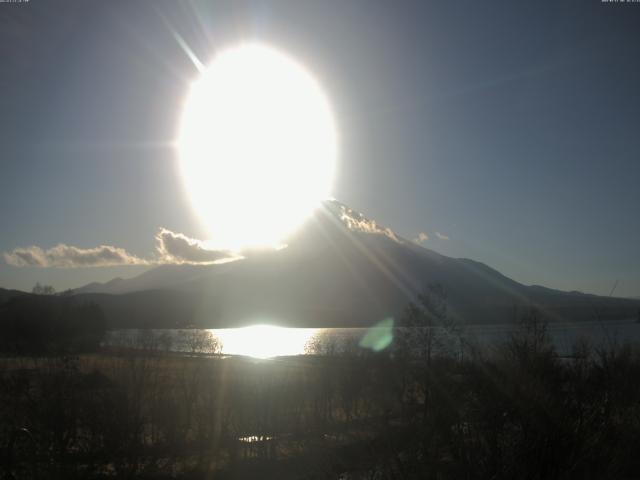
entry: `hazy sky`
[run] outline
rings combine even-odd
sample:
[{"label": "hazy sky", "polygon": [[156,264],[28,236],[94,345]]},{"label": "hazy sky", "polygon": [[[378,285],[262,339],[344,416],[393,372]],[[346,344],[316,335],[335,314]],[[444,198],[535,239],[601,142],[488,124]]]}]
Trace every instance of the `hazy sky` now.
[{"label": "hazy sky", "polygon": [[[426,232],[425,246],[447,255],[479,259],[522,283],[608,294],[618,279],[617,295],[640,295],[640,3],[602,3],[598,0],[514,2],[466,1],[444,2],[305,1],[189,2],[86,0],[76,3],[34,1],[0,4],[0,252],[33,245],[48,249],[60,243],[85,248],[113,244],[136,258],[147,258],[154,250],[159,227],[200,239],[206,234],[193,213],[177,173],[175,152],[169,145],[176,135],[180,109],[189,84],[198,73],[173,34],[177,32],[205,64],[219,49],[246,40],[259,40],[284,50],[307,66],[324,86],[334,109],[341,139],[341,157],[333,196],[410,239]],[[10,266],[1,260],[0,287],[28,289],[38,280],[62,289],[117,276],[132,276],[149,267],[51,268]]]}]

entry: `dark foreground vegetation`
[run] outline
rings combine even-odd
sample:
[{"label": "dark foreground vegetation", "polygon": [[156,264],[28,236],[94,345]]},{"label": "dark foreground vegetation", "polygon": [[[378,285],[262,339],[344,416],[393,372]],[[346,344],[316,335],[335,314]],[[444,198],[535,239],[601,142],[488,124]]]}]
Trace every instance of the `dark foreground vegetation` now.
[{"label": "dark foreground vegetation", "polygon": [[[352,345],[337,346],[321,342],[310,346],[318,355],[262,361],[213,355],[219,346],[210,338],[192,339],[193,352],[187,356],[170,352],[170,338],[142,332],[134,348],[106,349],[87,352],[82,342],[63,348],[55,341],[52,349],[29,353],[8,349],[0,361],[0,478],[51,478],[318,479],[507,479],[638,478],[640,471],[640,381],[640,353],[628,347],[576,345],[572,358],[560,358],[551,347],[544,324],[534,313],[523,318],[521,331],[495,350],[478,350],[469,345],[443,345],[427,333],[410,336],[397,333],[390,346],[378,353]],[[409,308],[404,323],[418,326],[447,316],[445,307],[429,300]]]},{"label": "dark foreground vegetation", "polygon": [[27,295],[15,297],[0,305],[0,352],[16,356],[27,355],[50,355],[73,354],[96,351],[105,334],[106,321],[101,310],[96,304],[80,301],[70,296],[55,296],[47,294]]}]

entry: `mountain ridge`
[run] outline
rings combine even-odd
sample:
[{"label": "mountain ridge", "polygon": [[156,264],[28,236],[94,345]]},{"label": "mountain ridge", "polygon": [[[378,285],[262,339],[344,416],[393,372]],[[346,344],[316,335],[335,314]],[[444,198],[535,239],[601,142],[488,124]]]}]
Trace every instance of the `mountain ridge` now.
[{"label": "mountain ridge", "polygon": [[244,259],[219,265],[161,265],[130,279],[87,285],[74,291],[76,296],[98,302],[112,321],[119,325],[158,326],[192,325],[214,327],[240,326],[255,323],[276,323],[289,326],[368,326],[388,317],[400,317],[405,306],[430,284],[437,283],[444,287],[451,317],[461,323],[502,323],[515,320],[516,311],[535,306],[552,320],[577,320],[593,318],[595,300],[598,304],[597,314],[605,318],[633,316],[640,303],[632,300],[593,296],[579,296],[574,293],[523,285],[485,264],[471,259],[448,257],[414,243],[337,201],[329,200],[289,239],[289,247],[269,253],[250,254]]}]

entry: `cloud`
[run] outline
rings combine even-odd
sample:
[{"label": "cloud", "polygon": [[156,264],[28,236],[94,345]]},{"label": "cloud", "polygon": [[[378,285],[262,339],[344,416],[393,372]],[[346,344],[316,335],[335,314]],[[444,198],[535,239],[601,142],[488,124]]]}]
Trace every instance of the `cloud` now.
[{"label": "cloud", "polygon": [[335,201],[332,201],[333,204],[338,206],[340,211],[339,216],[340,219],[349,230],[366,233],[384,235],[398,243],[403,243],[398,237],[394,231],[389,228],[378,225],[375,220],[369,219],[362,214],[351,209],[346,206]]},{"label": "cloud", "polygon": [[446,235],[439,232],[435,232],[436,237],[441,240],[449,240],[449,236]]},{"label": "cloud", "polygon": [[413,241],[417,244],[422,244],[426,242],[429,238],[428,234],[425,232],[419,232],[416,238],[413,239]]},{"label": "cloud", "polygon": [[66,268],[97,267],[132,265],[187,264],[210,264],[221,263],[242,258],[228,251],[210,248],[203,242],[161,227],[156,235],[156,254],[150,258],[140,258],[119,247],[103,245],[93,248],[84,248],[63,244],[59,244],[49,249],[44,249],[37,246],[19,247],[9,252],[4,252],[3,256],[7,264],[17,267],[38,267],[45,268],[49,267]]},{"label": "cloud", "polygon": [[239,259],[240,257],[228,251],[208,248],[203,242],[166,229],[160,229],[156,236],[157,248],[157,258],[145,259],[128,253],[125,249],[107,245],[103,245],[93,248],[83,248],[62,244],[46,250],[38,246],[20,247],[2,254],[7,264],[17,267],[47,267],[70,268],[133,265],[180,264],[214,264]]},{"label": "cloud", "polygon": [[165,228],[161,228],[155,236],[159,263],[180,264],[207,264],[222,263],[227,261],[236,260],[240,257],[227,250],[217,249],[208,247],[205,242],[185,236],[184,234],[174,232]]},{"label": "cloud", "polygon": [[122,248],[106,245],[86,249],[64,244],[59,244],[46,250],[36,246],[20,247],[3,254],[5,261],[10,265],[21,267],[33,266],[38,267],[54,267],[67,268],[127,265],[146,265],[150,262],[129,253]]}]

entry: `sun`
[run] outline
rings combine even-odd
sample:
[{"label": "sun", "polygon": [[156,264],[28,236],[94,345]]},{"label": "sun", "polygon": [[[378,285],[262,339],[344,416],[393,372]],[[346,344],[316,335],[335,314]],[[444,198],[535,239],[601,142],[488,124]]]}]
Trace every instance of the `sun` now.
[{"label": "sun", "polygon": [[183,109],[178,140],[180,170],[194,209],[209,230],[212,242],[221,247],[239,250],[248,247],[279,246],[286,237],[298,227],[331,192],[337,156],[337,133],[332,111],[321,86],[305,68],[284,53],[261,44],[246,44],[220,51],[191,86]]}]

